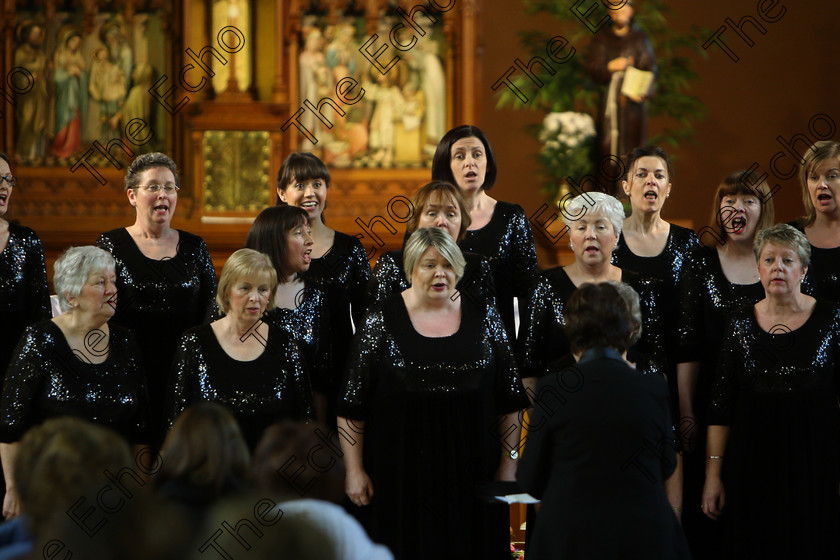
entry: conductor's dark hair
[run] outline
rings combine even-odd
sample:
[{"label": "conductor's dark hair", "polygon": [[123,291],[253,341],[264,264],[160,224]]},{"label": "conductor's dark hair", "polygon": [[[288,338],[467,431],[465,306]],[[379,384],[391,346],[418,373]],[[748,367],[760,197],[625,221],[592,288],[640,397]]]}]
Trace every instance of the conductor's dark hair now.
[{"label": "conductor's dark hair", "polygon": [[9,158],[5,153],[1,152],[0,153],[0,159],[4,160],[11,168],[11,162]]},{"label": "conductor's dark hair", "polygon": [[652,146],[638,147],[632,150],[625,158],[625,179],[629,181],[631,173],[636,162],[643,157],[655,157],[660,159],[665,163],[668,176],[668,181],[671,182],[673,178],[673,173],[671,161],[664,149],[659,146],[650,145]]},{"label": "conductor's dark hair", "polygon": [[585,283],[573,293],[565,307],[565,329],[572,353],[581,353],[592,348],[611,347],[621,352],[625,351],[636,326],[627,303],[615,286],[607,282],[597,284]]},{"label": "conductor's dark hair", "polygon": [[291,272],[283,269],[287,260],[288,246],[286,242],[289,232],[301,225],[310,225],[310,220],[306,211],[302,208],[281,203],[281,205],[265,208],[255,219],[246,237],[244,247],[258,251],[269,256],[277,273],[278,283],[283,284]]},{"label": "conductor's dark hair", "polygon": [[489,142],[483,132],[477,127],[470,125],[462,125],[448,131],[439,142],[434,155],[432,165],[432,181],[445,181],[457,185],[451,169],[451,153],[452,145],[463,138],[476,137],[481,141],[484,147],[487,160],[485,178],[482,188],[487,192],[494,185],[497,174],[497,165]]}]

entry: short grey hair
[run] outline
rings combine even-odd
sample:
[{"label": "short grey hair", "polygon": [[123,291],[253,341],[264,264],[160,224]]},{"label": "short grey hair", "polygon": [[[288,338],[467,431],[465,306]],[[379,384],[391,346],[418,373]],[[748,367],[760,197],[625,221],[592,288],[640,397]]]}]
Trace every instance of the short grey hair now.
[{"label": "short grey hair", "polygon": [[421,257],[429,247],[434,247],[453,267],[456,277],[456,283],[463,277],[466,263],[461,250],[449,234],[438,228],[420,228],[409,237],[404,250],[404,272],[409,280]]},{"label": "short grey hair", "polygon": [[614,286],[622,298],[627,304],[630,316],[635,325],[633,330],[630,335],[627,346],[630,347],[640,340],[642,333],[642,318],[640,306],[640,299],[639,295],[634,288],[627,284],[622,282],[608,282]]},{"label": "short grey hair", "polygon": [[132,161],[127,170],[124,181],[126,190],[138,187],[140,184],[142,174],[149,169],[160,168],[164,168],[170,170],[173,174],[176,185],[180,185],[179,175],[176,163],[168,156],[160,152],[153,152],[140,155]]},{"label": "short grey hair", "polygon": [[59,300],[59,305],[62,312],[68,312],[72,307],[67,297],[78,297],[89,276],[96,272],[115,268],[115,261],[111,254],[103,249],[93,246],[70,247],[57,259],[54,265],[54,271],[53,284]]},{"label": "short grey hair", "polygon": [[756,261],[760,259],[761,254],[768,243],[772,243],[790,248],[798,255],[802,267],[805,267],[809,265],[811,254],[811,246],[805,234],[788,224],[780,223],[759,231],[754,240],[754,250]]},{"label": "short grey hair", "polygon": [[573,198],[565,204],[561,201],[561,212],[567,226],[571,227],[588,212],[605,215],[612,225],[616,235],[620,235],[625,217],[624,207],[620,201],[611,195],[599,192],[586,192]]}]

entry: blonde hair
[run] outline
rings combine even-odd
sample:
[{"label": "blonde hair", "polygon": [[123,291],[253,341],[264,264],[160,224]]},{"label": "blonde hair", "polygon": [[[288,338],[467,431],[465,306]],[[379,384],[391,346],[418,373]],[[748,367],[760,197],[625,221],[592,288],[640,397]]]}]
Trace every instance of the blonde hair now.
[{"label": "blonde hair", "polygon": [[216,300],[222,312],[227,313],[229,306],[228,292],[237,281],[242,278],[258,278],[258,281],[268,281],[270,288],[270,294],[266,310],[274,309],[274,296],[278,285],[277,274],[268,255],[248,248],[236,250],[226,262],[221,273],[216,296]]},{"label": "blonde hair", "polygon": [[840,142],[825,140],[816,142],[806,153],[803,158],[798,175],[802,190],[802,196],[804,209],[806,214],[802,219],[802,226],[805,227],[813,224],[816,218],[816,210],[812,201],[808,187],[808,175],[825,160],[834,158],[840,164]]},{"label": "blonde hair", "polygon": [[434,247],[453,267],[456,277],[456,283],[463,277],[466,263],[461,251],[453,239],[445,232],[439,228],[422,228],[415,231],[410,237],[406,244],[404,251],[404,269],[406,277],[410,279],[412,273],[418,264],[422,256],[429,247]]}]

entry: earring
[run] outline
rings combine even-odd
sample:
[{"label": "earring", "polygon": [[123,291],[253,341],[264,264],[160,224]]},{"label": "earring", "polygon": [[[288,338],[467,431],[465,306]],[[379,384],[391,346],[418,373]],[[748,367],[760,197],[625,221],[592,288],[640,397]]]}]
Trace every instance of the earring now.
[{"label": "earring", "polygon": [[570,241],[569,246],[570,250],[574,252],[574,250],[575,250],[573,245]]}]

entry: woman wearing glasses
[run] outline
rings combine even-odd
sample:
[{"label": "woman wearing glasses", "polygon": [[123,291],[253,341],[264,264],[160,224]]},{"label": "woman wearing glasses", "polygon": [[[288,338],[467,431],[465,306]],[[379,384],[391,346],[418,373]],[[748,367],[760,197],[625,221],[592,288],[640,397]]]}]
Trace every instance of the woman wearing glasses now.
[{"label": "woman wearing glasses", "polygon": [[138,156],[128,168],[125,180],[127,198],[136,211],[136,219],[133,225],[103,233],[96,244],[111,253],[116,261],[118,304],[113,323],[130,328],[136,337],[148,376],[150,431],[154,443],[159,444],[165,432],[164,411],[165,394],[168,388],[168,374],[180,335],[184,330],[201,324],[216,294],[216,280],[214,268],[206,245],[200,237],[170,227],[178,198],[178,174],[175,162],[163,153],[149,153]]},{"label": "woman wearing glasses", "polygon": [[6,216],[13,189],[16,183],[15,177],[11,174],[10,161],[6,154],[0,152],[0,372],[6,371],[12,352],[25,327],[51,317],[46,271],[42,244],[35,232],[28,228],[7,221]]}]

